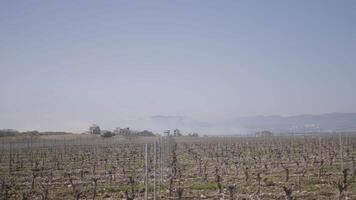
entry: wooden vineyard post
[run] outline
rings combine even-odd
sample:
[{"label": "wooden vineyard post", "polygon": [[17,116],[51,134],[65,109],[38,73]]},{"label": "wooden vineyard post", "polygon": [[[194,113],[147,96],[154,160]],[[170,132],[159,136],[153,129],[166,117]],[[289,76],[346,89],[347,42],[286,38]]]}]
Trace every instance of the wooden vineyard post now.
[{"label": "wooden vineyard post", "polygon": [[343,144],[342,140],[341,133],[339,133],[339,138],[340,152],[341,166],[341,172],[344,168],[343,157]]},{"label": "wooden vineyard post", "polygon": [[12,148],[12,144],[10,141],[9,150],[9,175],[13,174],[12,173],[12,165],[13,161]]},{"label": "wooden vineyard post", "polygon": [[149,145],[145,144],[145,170],[144,183],[145,191],[144,195],[144,199],[147,200],[148,194],[148,169],[147,163],[148,151],[148,146]]},{"label": "wooden vineyard post", "polygon": [[159,162],[160,170],[160,188],[162,187],[163,181],[163,175],[162,177],[163,169],[163,161],[162,157],[163,155],[162,150],[163,152],[162,143],[162,139],[161,137],[159,141],[160,143],[160,164]]},{"label": "wooden vineyard post", "polygon": [[156,166],[157,162],[156,149],[156,140],[154,143],[154,170],[153,168],[154,172],[154,188],[153,199],[156,200]]},{"label": "wooden vineyard post", "polygon": [[161,167],[162,172],[161,176],[162,180],[162,184],[163,182],[164,175],[165,161],[165,157],[166,147],[165,143],[166,141],[165,137],[163,137],[162,146],[162,151],[163,149],[162,154],[162,169]]}]

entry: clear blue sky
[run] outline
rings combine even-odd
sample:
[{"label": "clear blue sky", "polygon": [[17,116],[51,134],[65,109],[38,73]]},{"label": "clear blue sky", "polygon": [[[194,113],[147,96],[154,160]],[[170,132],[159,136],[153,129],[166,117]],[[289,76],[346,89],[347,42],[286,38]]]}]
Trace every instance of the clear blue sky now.
[{"label": "clear blue sky", "polygon": [[12,1],[2,0],[0,4],[0,128],[81,131],[94,122],[110,129],[119,126],[146,127],[139,121],[154,115],[184,116],[194,119],[215,121],[241,116],[262,115],[292,115],[309,113],[314,114],[332,112],[356,112],[356,1],[316,1],[180,1]]}]

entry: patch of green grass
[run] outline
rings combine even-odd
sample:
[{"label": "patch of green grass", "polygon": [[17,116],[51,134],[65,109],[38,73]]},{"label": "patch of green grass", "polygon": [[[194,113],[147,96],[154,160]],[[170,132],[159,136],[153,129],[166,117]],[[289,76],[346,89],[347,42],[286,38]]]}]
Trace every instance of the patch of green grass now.
[{"label": "patch of green grass", "polygon": [[305,180],[306,182],[305,181],[306,185],[315,185],[320,184],[320,180],[316,177],[310,177],[308,181],[308,179]]},{"label": "patch of green grass", "polygon": [[[97,190],[98,193],[108,192],[110,193],[114,193],[122,191],[126,191],[126,190],[130,191],[131,190],[131,186],[129,185],[119,185],[121,186],[115,185],[104,184],[102,185],[98,185]],[[134,189],[135,191],[139,191],[144,189],[144,185],[143,183],[139,183],[134,185]],[[151,192],[154,190],[154,185],[152,184],[148,184],[148,191]],[[163,185],[163,188],[167,188],[168,187]],[[159,189],[159,185],[157,185],[157,190]]]},{"label": "patch of green grass", "polygon": [[251,183],[249,182],[244,182],[239,185],[242,187],[247,187],[251,186]]},{"label": "patch of green grass", "polygon": [[323,174],[330,173],[335,171],[334,167],[329,165],[329,164],[325,165],[324,164],[323,170]]},{"label": "patch of green grass", "polygon": [[309,185],[305,187],[306,191],[310,192],[314,192],[320,190],[318,189],[320,188],[315,185]]},{"label": "patch of green grass", "polygon": [[112,186],[109,186],[105,187],[105,188],[108,193],[114,193],[119,192],[122,190],[118,187]]},{"label": "patch of green grass", "polygon": [[190,188],[193,190],[217,190],[218,188],[218,186],[216,182],[208,182],[210,183],[201,184],[197,183],[192,185]]}]

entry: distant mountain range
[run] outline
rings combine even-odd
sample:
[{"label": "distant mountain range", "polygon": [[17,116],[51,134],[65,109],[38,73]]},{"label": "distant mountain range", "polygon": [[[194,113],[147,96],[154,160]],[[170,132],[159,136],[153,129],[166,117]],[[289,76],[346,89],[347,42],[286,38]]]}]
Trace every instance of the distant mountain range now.
[{"label": "distant mountain range", "polygon": [[285,133],[290,133],[294,132],[298,133],[315,132],[341,132],[356,131],[356,113],[326,113],[328,114],[310,115],[300,115],[284,117],[280,116],[263,116],[245,117],[239,118],[230,122],[231,123],[237,123],[244,128],[248,130],[254,131],[263,130],[269,130],[274,132]]},{"label": "distant mountain range", "polygon": [[263,130],[268,130],[277,133],[300,133],[323,132],[343,132],[356,131],[356,113],[326,113],[328,114],[310,115],[282,116],[275,115],[271,116],[261,116],[241,117],[233,119],[216,122],[209,122],[194,120],[181,116],[154,116],[150,119],[154,121],[156,125],[165,125],[165,129],[173,128],[177,128],[188,131],[193,131],[210,134],[219,135],[243,134],[252,133]]}]

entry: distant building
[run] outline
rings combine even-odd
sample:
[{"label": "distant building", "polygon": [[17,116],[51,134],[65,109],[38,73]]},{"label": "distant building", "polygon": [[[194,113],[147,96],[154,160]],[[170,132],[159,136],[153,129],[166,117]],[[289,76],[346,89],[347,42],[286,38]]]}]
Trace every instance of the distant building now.
[{"label": "distant building", "polygon": [[173,132],[173,136],[177,137],[182,136],[182,135],[179,129],[175,129]]},{"label": "distant building", "polygon": [[165,136],[170,136],[170,130],[165,130],[164,133]]},{"label": "distant building", "polygon": [[273,133],[269,131],[265,130],[264,130],[260,132],[256,132],[255,135],[257,137],[269,137],[273,136]]},{"label": "distant building", "polygon": [[133,134],[133,132],[129,129],[131,128],[126,127],[128,128],[122,128],[124,129],[120,128],[116,128],[114,131],[115,134],[125,136],[129,136]]},{"label": "distant building", "polygon": [[94,124],[89,128],[89,133],[91,134],[95,134],[100,135],[101,133],[100,127],[98,125]]},{"label": "distant building", "polygon": [[191,137],[199,137],[198,133],[189,133],[188,136]]},{"label": "distant building", "polygon": [[152,132],[147,130],[139,131],[130,130],[130,128],[126,128],[122,129],[121,128],[117,128],[112,132],[116,135],[127,136],[154,136],[154,133]]}]

